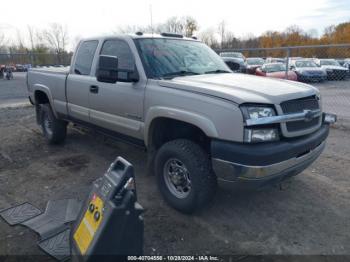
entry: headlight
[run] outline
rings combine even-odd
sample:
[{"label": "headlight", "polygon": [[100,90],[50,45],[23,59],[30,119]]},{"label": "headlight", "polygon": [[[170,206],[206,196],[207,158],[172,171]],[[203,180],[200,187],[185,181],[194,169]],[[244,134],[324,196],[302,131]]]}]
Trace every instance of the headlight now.
[{"label": "headlight", "polygon": [[267,117],[275,116],[276,114],[274,108],[270,107],[262,106],[242,106],[241,109],[243,113],[245,120],[248,119],[256,119],[260,118]]},{"label": "headlight", "polygon": [[[278,128],[268,127],[254,127],[250,128],[246,127],[244,130],[244,142],[254,143],[255,142],[269,142],[279,140],[279,132]],[[256,105],[244,105],[240,107],[243,114],[245,120],[252,119],[250,120],[255,120],[260,118],[271,117],[276,115],[275,109],[271,106]]]},{"label": "headlight", "polygon": [[244,142],[254,143],[255,142],[268,142],[275,141],[279,140],[279,136],[278,129],[274,128],[265,128],[261,129],[245,129],[244,138]]}]

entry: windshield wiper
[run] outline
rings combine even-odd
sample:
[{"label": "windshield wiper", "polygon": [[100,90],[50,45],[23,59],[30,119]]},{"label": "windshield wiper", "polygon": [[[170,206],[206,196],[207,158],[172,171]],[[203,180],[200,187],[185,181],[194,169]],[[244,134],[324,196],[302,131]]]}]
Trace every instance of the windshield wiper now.
[{"label": "windshield wiper", "polygon": [[182,71],[177,71],[163,74],[161,77],[170,78],[178,76],[194,75],[198,75],[200,74],[192,71],[180,70]]},{"label": "windshield wiper", "polygon": [[230,71],[218,69],[217,70],[207,71],[206,70],[205,74],[209,74],[222,73],[232,73]]}]

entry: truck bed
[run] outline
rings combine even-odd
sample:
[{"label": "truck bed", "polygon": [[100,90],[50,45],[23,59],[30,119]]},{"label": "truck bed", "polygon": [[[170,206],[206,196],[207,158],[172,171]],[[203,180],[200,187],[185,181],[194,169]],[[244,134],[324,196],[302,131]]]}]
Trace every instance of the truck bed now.
[{"label": "truck bed", "polygon": [[35,68],[29,69],[29,71],[38,72],[56,73],[59,74],[68,74],[70,68],[69,66],[67,67],[49,67]]},{"label": "truck bed", "polygon": [[35,97],[34,90],[39,91],[39,90],[43,91],[48,94],[51,106],[54,107],[54,111],[64,114],[67,114],[66,103],[66,80],[69,73],[69,67],[65,67],[59,68],[51,67],[53,68],[48,68],[30,69],[27,74],[27,84],[29,95],[33,98]]}]

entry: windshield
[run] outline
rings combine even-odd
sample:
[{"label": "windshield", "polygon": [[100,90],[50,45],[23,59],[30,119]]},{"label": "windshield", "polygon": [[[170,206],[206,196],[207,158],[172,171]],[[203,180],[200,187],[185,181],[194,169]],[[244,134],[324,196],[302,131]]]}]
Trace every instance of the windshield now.
[{"label": "windshield", "polygon": [[284,71],[286,70],[286,66],[282,64],[271,64],[269,65],[265,65],[263,69],[267,72],[269,73],[274,72],[279,72]]},{"label": "windshield", "polygon": [[136,41],[144,67],[145,67],[148,77],[153,78],[157,78],[172,77],[180,75],[190,75],[210,73],[232,72],[230,70],[224,62],[214,51],[204,44],[200,42],[176,39],[156,38],[146,38],[144,39],[137,39]]},{"label": "windshield", "polygon": [[247,58],[247,64],[250,65],[262,65],[264,64],[264,60],[260,58]]},{"label": "windshield", "polygon": [[299,61],[295,62],[296,67],[317,67],[317,65],[312,61]]},{"label": "windshield", "polygon": [[321,60],[320,63],[322,65],[329,65],[336,66],[340,66],[340,65],[337,61],[333,60]]}]

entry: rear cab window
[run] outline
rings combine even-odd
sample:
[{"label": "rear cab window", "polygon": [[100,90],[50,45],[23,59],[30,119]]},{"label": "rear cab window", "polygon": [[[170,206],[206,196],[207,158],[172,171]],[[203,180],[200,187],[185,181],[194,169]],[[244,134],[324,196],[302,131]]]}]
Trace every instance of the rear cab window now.
[{"label": "rear cab window", "polygon": [[87,41],[84,41],[79,47],[76,58],[74,66],[74,72],[75,74],[84,75],[90,75],[92,65],[97,46],[98,46],[98,41],[96,40],[91,40]]}]

